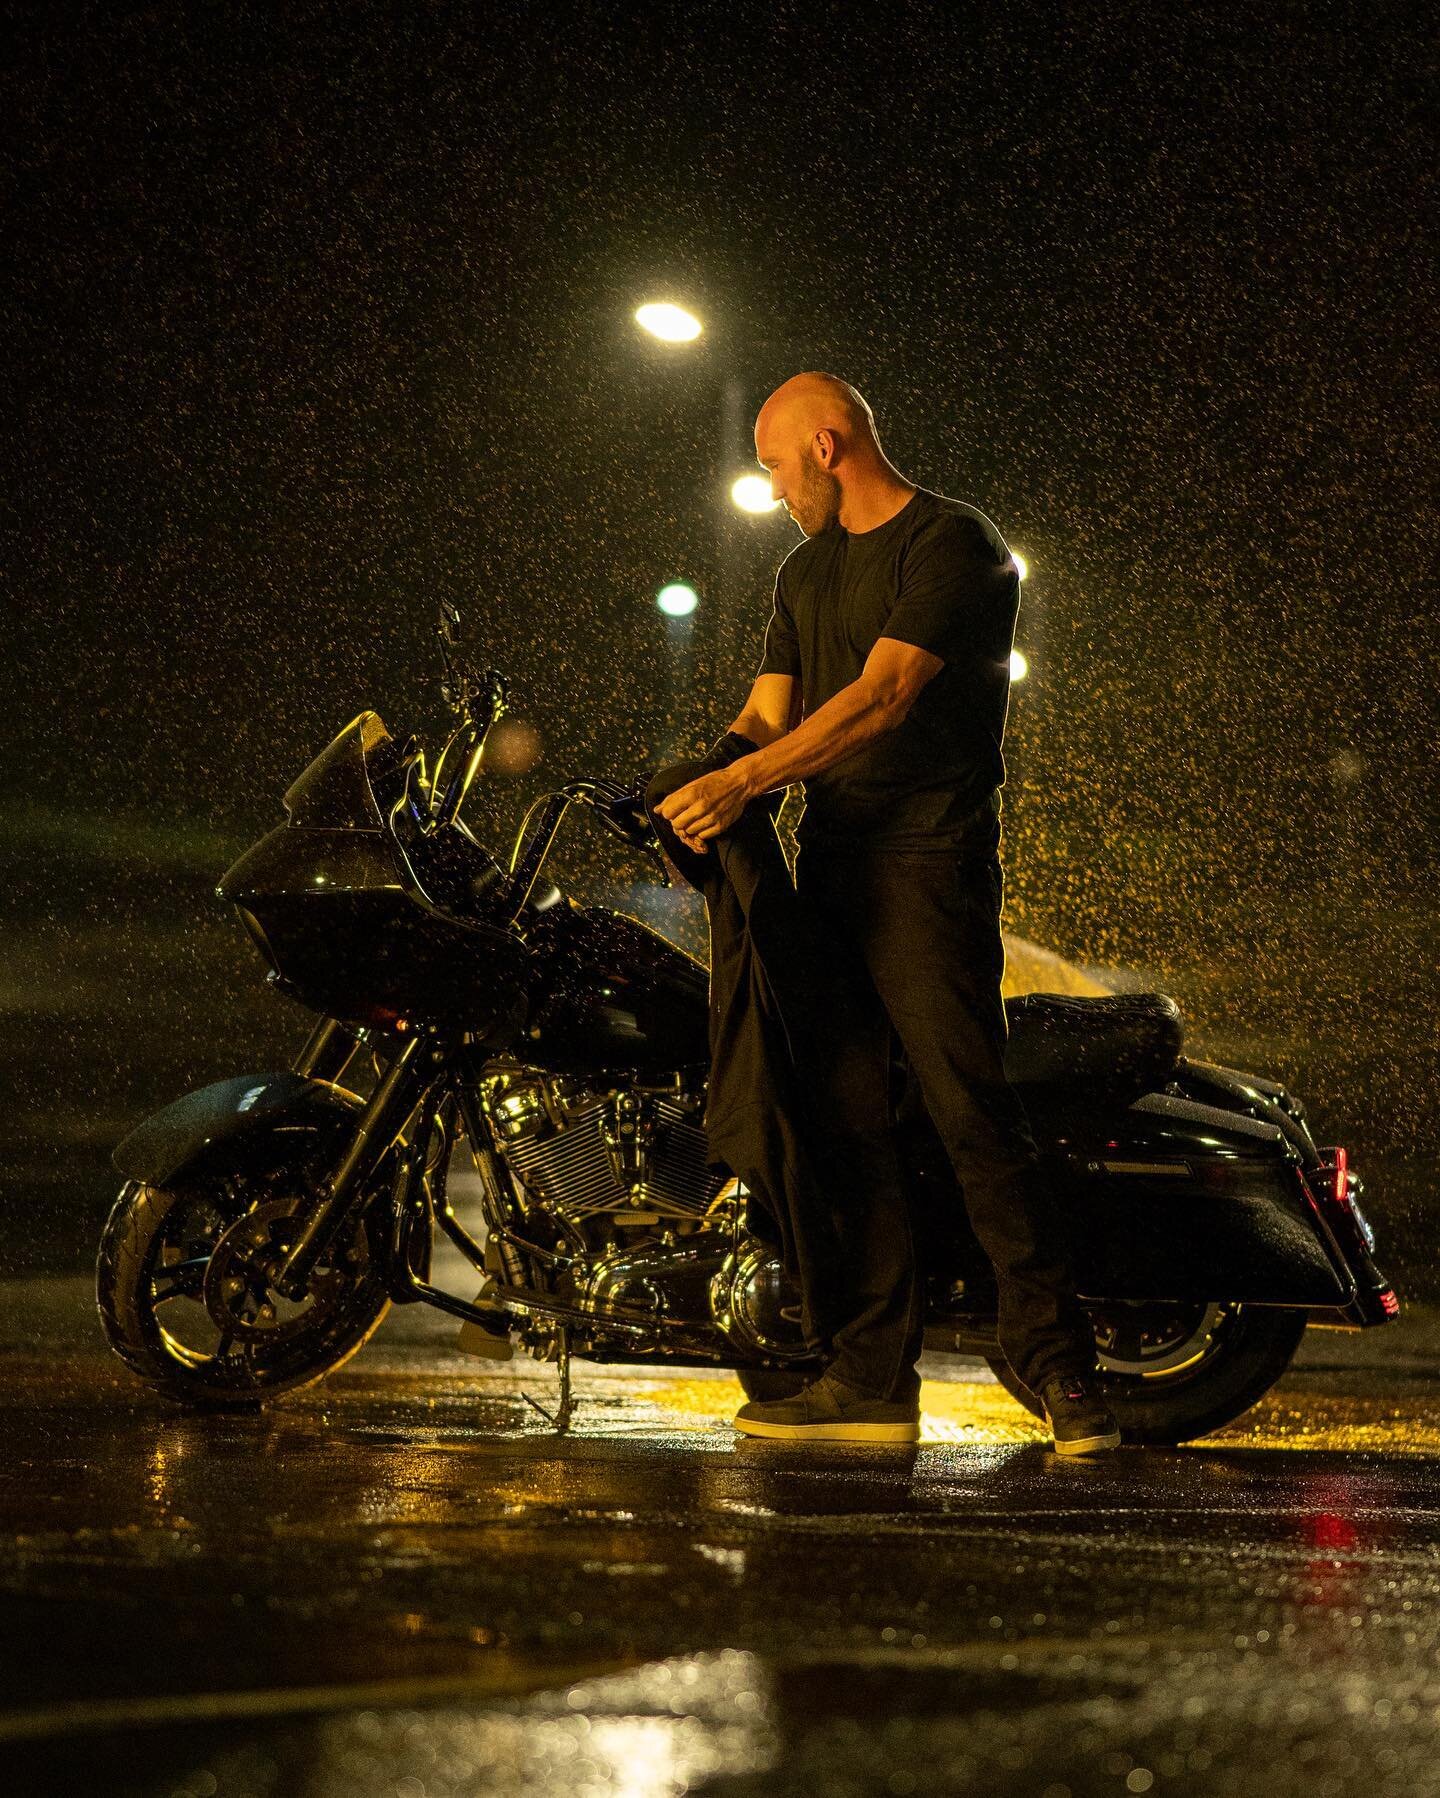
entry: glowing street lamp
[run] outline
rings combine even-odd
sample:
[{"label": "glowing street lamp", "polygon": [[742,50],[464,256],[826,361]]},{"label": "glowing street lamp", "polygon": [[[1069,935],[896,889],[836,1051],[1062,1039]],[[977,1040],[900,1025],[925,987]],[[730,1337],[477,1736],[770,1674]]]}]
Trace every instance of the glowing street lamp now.
[{"label": "glowing street lamp", "polygon": [[669,343],[683,343],[692,341],[700,335],[703,327],[698,319],[684,308],[671,303],[649,303],[639,307],[634,315],[635,321],[645,330],[662,341]]},{"label": "glowing street lamp", "polygon": [[1028,577],[1028,565],[1024,557],[1018,552],[1012,549],[1010,553],[1012,561],[1016,568],[1018,576],[1021,582],[1025,581]]},{"label": "glowing street lamp", "polygon": [[781,502],[771,497],[771,486],[768,478],[755,474],[746,474],[736,479],[730,489],[731,498],[736,507],[748,513],[760,515],[770,513],[777,509]]},{"label": "glowing street lamp", "polygon": [[1024,680],[1029,673],[1029,662],[1024,653],[1018,649],[1012,649],[1009,660],[1009,667],[1010,679],[1012,683]]},{"label": "glowing street lamp", "polygon": [[699,596],[693,587],[684,583],[670,583],[661,589],[656,598],[657,607],[667,616],[677,618],[687,617],[695,611],[699,602]]}]

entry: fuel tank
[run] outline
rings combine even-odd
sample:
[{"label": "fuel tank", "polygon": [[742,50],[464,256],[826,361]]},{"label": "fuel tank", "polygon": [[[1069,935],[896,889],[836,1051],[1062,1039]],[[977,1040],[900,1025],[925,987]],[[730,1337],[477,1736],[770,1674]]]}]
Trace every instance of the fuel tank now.
[{"label": "fuel tank", "polygon": [[527,1062],[559,1072],[664,1074],[708,1061],[708,973],[702,964],[635,919],[603,908],[567,904],[547,913],[546,931],[531,936],[545,966],[539,990],[533,992],[528,1025],[517,1047]]}]

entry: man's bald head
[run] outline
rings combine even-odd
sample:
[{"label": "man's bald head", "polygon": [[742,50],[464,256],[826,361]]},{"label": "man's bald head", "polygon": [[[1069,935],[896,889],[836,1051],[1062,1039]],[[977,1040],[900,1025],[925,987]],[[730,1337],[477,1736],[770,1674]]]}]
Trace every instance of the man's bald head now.
[{"label": "man's bald head", "polygon": [[856,388],[839,378],[823,372],[804,372],[788,379],[770,395],[760,410],[755,427],[757,449],[774,434],[807,444],[822,430],[835,434],[846,452],[862,454],[868,449],[878,453],[879,442],[872,410]]},{"label": "man's bald head", "polygon": [[808,537],[835,526],[848,492],[898,479],[882,454],[872,411],[860,393],[847,382],[827,373],[807,372],[791,377],[772,393],[760,410],[755,427],[756,454],[771,476],[772,492]]}]

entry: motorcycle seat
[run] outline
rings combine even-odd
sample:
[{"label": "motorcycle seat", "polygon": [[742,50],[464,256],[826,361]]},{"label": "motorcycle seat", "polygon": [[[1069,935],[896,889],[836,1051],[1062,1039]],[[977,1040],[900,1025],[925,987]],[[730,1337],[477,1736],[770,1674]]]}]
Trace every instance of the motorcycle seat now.
[{"label": "motorcycle seat", "polygon": [[1005,1059],[1006,1073],[1024,1101],[1055,1104],[1067,1098],[1127,1103],[1142,1092],[1164,1084],[1174,1071],[1184,1042],[1183,1018],[1176,1003],[1165,994],[1151,993],[1086,998],[1051,994],[1027,994],[1006,1003],[1010,1032]]}]

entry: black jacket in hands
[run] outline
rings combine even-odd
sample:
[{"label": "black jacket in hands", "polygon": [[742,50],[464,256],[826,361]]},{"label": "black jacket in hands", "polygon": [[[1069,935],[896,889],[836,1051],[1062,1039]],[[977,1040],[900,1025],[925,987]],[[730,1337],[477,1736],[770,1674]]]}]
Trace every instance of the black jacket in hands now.
[{"label": "black jacket in hands", "polygon": [[834,1236],[825,1225],[826,1180],[822,1147],[809,1102],[811,1045],[823,1023],[828,985],[821,936],[795,890],[774,823],[783,795],[775,792],[750,803],[735,824],[699,853],[685,847],[656,807],[669,793],[756,750],[752,741],[732,731],[719,741],[706,757],[665,767],[649,781],[645,807],[675,868],[705,897],[710,937],[709,1039],[711,1062],[705,1121],[712,1165],[726,1165],[757,1202],[748,1208],[750,1228],[779,1246],[787,1271],[810,1292]]}]

